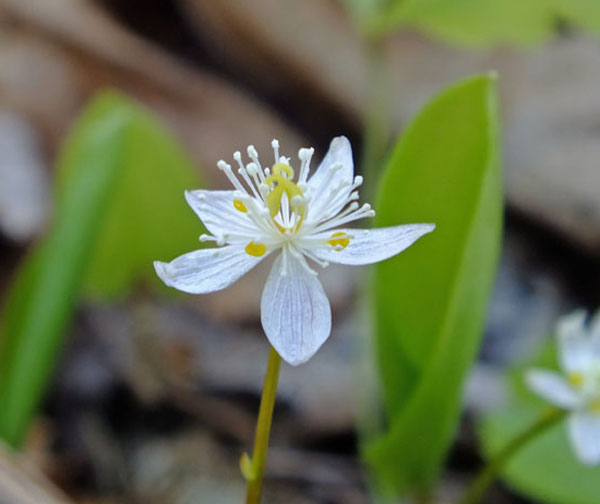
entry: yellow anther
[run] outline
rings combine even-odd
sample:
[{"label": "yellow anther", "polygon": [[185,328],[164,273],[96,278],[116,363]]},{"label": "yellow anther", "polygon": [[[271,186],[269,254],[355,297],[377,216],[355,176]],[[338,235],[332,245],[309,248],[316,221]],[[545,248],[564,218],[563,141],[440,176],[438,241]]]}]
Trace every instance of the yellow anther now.
[{"label": "yellow anther", "polygon": [[259,257],[265,254],[267,249],[265,244],[257,243],[256,243],[252,241],[245,247],[245,252],[249,255],[257,257]]},{"label": "yellow anther", "polygon": [[333,247],[341,246],[343,250],[349,245],[350,237],[346,233],[342,232],[338,232],[333,234],[327,242],[329,244]]},{"label": "yellow anther", "polygon": [[243,202],[239,200],[233,200],[233,206],[239,211],[243,213],[247,213],[247,208]]},{"label": "yellow anther", "polygon": [[572,386],[577,388],[582,386],[584,381],[584,377],[582,373],[576,372],[571,372],[573,373],[569,373],[568,378],[569,382]]}]

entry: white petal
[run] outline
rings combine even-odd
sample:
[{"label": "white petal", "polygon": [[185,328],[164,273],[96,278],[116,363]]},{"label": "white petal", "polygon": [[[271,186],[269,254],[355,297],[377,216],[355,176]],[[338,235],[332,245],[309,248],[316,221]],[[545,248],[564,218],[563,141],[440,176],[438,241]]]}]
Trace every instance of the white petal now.
[{"label": "white petal", "polygon": [[223,191],[203,190],[185,191],[185,196],[189,205],[200,218],[209,232],[218,237],[228,233],[239,234],[247,234],[260,233],[253,221],[249,218],[247,213],[241,212],[235,208],[233,202],[235,198],[236,191],[228,190]]},{"label": "white petal", "polygon": [[585,327],[586,313],[583,311],[576,311],[560,319],[557,328],[559,348],[559,354],[561,365],[566,372],[585,372],[589,367],[593,358],[591,350],[591,342],[586,333]]},{"label": "white petal", "polygon": [[[351,143],[345,136],[339,136],[332,140],[328,151],[317,169],[307,182],[307,195],[310,199],[308,219],[312,220],[322,214],[333,215],[339,212],[346,205],[354,178],[354,170]],[[334,177],[323,191],[322,183],[329,175],[331,167],[337,164],[342,165],[335,173]],[[335,199],[330,198],[330,190],[338,186],[343,183],[347,189],[341,191]]]},{"label": "white petal", "polygon": [[372,230],[352,229],[336,229],[331,231],[332,235],[336,233],[346,233],[350,238],[349,243],[344,249],[338,250],[326,243],[323,247],[310,250],[314,255],[326,261],[352,265],[359,265],[375,263],[391,257],[406,249],[422,236],[434,230],[435,224],[412,224],[392,227],[371,229]]},{"label": "white petal", "polygon": [[568,383],[562,375],[553,371],[534,369],[527,372],[525,378],[526,383],[531,390],[549,402],[559,407],[567,409],[573,409],[578,407],[582,402],[582,400],[574,389]]},{"label": "white petal", "polygon": [[572,414],[568,420],[568,427],[569,435],[578,458],[583,464],[590,465],[594,465],[600,463],[600,415],[585,411],[581,411]]},{"label": "white petal", "polygon": [[274,263],[263,292],[261,304],[261,318],[263,327],[271,344],[283,359],[291,365],[297,365],[305,362],[316,352],[329,336],[331,328],[331,314],[329,302],[317,277],[305,269],[300,261],[284,249]]},{"label": "white petal", "polygon": [[589,333],[596,356],[599,356],[600,352],[600,310],[598,310],[592,318],[589,325]]},{"label": "white petal", "polygon": [[197,250],[178,257],[169,263],[165,263],[157,261],[153,262],[158,275],[165,284],[178,290],[194,294],[202,294],[220,290],[230,285],[246,273],[267,256],[269,252],[259,258],[246,253],[243,247],[233,246]]}]

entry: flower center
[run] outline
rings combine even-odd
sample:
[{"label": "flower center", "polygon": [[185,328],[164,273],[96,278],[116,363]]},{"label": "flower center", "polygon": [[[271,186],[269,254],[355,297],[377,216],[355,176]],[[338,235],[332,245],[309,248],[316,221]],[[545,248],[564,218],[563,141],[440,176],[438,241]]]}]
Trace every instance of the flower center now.
[{"label": "flower center", "polygon": [[288,165],[280,162],[273,165],[272,170],[272,174],[266,178],[264,182],[271,189],[267,197],[267,204],[271,217],[275,217],[283,210],[282,205],[282,200],[285,195],[290,206],[293,211],[298,214],[300,218],[303,218],[305,211],[303,193],[297,185],[292,180],[294,177],[294,170]]},{"label": "flower center", "polygon": [[295,251],[300,252],[320,264],[326,265],[325,261],[321,261],[310,251],[316,247],[329,247],[338,252],[347,248],[353,237],[338,229],[343,225],[375,214],[370,205],[358,205],[359,196],[357,188],[362,184],[362,176],[357,176],[350,180],[343,170],[344,164],[338,161],[319,168],[318,176],[309,180],[310,164],[314,149],[304,147],[297,152],[300,163],[297,173],[290,165],[290,157],[280,156],[278,140],[271,141],[275,161],[269,168],[262,165],[253,145],[248,146],[247,153],[251,161],[245,165],[240,151],[234,152],[233,157],[239,167],[236,171],[222,159],[216,164],[229,180],[235,190],[231,202],[236,212],[245,215],[226,232],[217,230],[215,236],[201,235],[201,241],[214,241],[219,245],[242,241],[245,245],[245,253],[255,257],[261,257],[273,249],[290,245]]}]

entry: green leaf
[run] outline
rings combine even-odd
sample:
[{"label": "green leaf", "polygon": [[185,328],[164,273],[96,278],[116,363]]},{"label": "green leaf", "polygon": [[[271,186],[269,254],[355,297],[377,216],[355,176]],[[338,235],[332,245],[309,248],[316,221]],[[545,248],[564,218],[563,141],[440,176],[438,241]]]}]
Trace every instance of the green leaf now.
[{"label": "green leaf", "polygon": [[[524,446],[506,466],[502,472],[502,479],[516,490],[533,498],[551,504],[597,504],[600,493],[600,467],[588,467],[581,464],[576,458],[567,437],[566,422],[562,422]],[[479,433],[485,455],[489,458],[499,451],[515,436],[524,430],[548,409],[548,404],[527,390],[524,384],[524,366],[518,366],[510,373],[509,378],[512,394],[511,402],[500,410],[488,413],[482,420]],[[552,343],[552,349],[545,348],[535,361],[535,367],[557,369],[554,347]]]},{"label": "green leaf", "polygon": [[[171,260],[174,256],[202,247],[197,238],[203,230],[201,222],[189,208],[184,197],[184,190],[199,187],[200,183],[194,165],[164,128],[143,109],[121,95],[110,93],[97,99],[111,102],[109,106],[113,111],[120,110],[129,117],[119,139],[122,144],[119,162],[111,167],[115,172],[114,184],[111,189],[110,202],[102,221],[85,284],[85,294],[101,298],[127,294],[139,281],[144,281],[154,287],[161,285],[153,268],[153,260]],[[85,159],[71,159],[75,152],[67,147],[63,160],[59,164],[59,186],[65,185],[78,171],[86,170]],[[94,123],[96,119],[90,116],[89,123]]]},{"label": "green leaf", "polygon": [[435,479],[455,431],[461,405],[461,387],[479,346],[489,296],[496,270],[502,225],[502,191],[499,159],[496,79],[494,74],[467,79],[444,91],[425,107],[408,128],[394,150],[381,183],[377,202],[378,226],[396,225],[405,222],[434,222],[437,227],[433,233],[399,256],[378,265],[374,276],[376,347],[389,429],[384,436],[367,444],[366,455],[383,490],[426,492]]},{"label": "green leaf", "polygon": [[597,0],[553,0],[557,10],[567,21],[582,27],[595,34],[600,36],[600,2]]},{"label": "green leaf", "polygon": [[[0,436],[15,447],[20,444],[49,379],[63,341],[87,272],[89,289],[98,294],[116,293],[131,287],[134,279],[152,277],[152,258],[166,258],[198,246],[195,238],[201,229],[192,212],[185,207],[182,189],[199,185],[189,163],[162,129],[145,113],[123,96],[112,91],[99,95],[76,123],[60,157],[54,220],[48,235],[25,261],[7,298],[0,329]],[[175,194],[164,196],[163,191]]]},{"label": "green leaf", "polygon": [[382,14],[380,30],[388,31],[402,27],[412,27],[420,29],[430,35],[455,44],[479,47],[483,47],[505,43],[521,45],[529,45],[548,39],[556,30],[557,14],[551,4],[553,0],[408,0],[395,3],[390,11]]},{"label": "green leaf", "polygon": [[395,0],[344,0],[343,2],[352,13],[357,23],[369,35],[377,39],[399,29],[418,29],[432,36],[453,44],[477,48],[484,48],[496,45],[509,44],[520,46],[529,46],[547,40],[558,32],[559,22],[563,20],[596,34],[600,34],[600,2],[595,0]]}]

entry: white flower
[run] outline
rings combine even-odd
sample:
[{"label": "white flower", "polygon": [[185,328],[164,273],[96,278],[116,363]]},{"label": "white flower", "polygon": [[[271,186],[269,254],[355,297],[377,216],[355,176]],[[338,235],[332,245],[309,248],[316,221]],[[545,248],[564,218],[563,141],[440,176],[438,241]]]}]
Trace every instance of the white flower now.
[{"label": "white flower", "polygon": [[219,248],[200,249],[183,255],[168,263],[155,262],[156,273],[167,285],[188,293],[203,294],[223,289],[233,283],[273,252],[279,252],[263,291],[261,305],[261,321],[269,341],[284,360],[293,365],[305,363],[328,338],[331,328],[331,314],[329,302],[315,272],[307,260],[324,267],[330,262],[352,265],[370,264],[394,256],[434,229],[434,224],[415,224],[369,230],[340,227],[361,218],[374,216],[374,212],[368,204],[359,206],[357,188],[362,184],[362,176],[354,177],[351,145],[346,137],[337,137],[332,140],[329,151],[313,175],[309,179],[309,168],[314,149],[299,149],[300,166],[297,181],[289,158],[280,156],[278,140],[273,140],[274,164],[271,168],[262,168],[255,147],[249,145],[247,152],[251,162],[244,166],[240,152],[233,153],[238,166],[237,175],[229,164],[220,160],[218,166],[230,180],[235,190],[220,191],[198,190],[186,192],[186,199],[211,234],[200,236],[201,241],[214,241]]},{"label": "white flower", "polygon": [[592,465],[600,463],[600,310],[590,323],[588,330],[585,326],[586,312],[578,311],[560,320],[557,329],[560,363],[563,373],[536,369],[527,372],[526,382],[532,390],[556,406],[571,411],[568,420],[568,432],[578,458],[583,464]]}]

